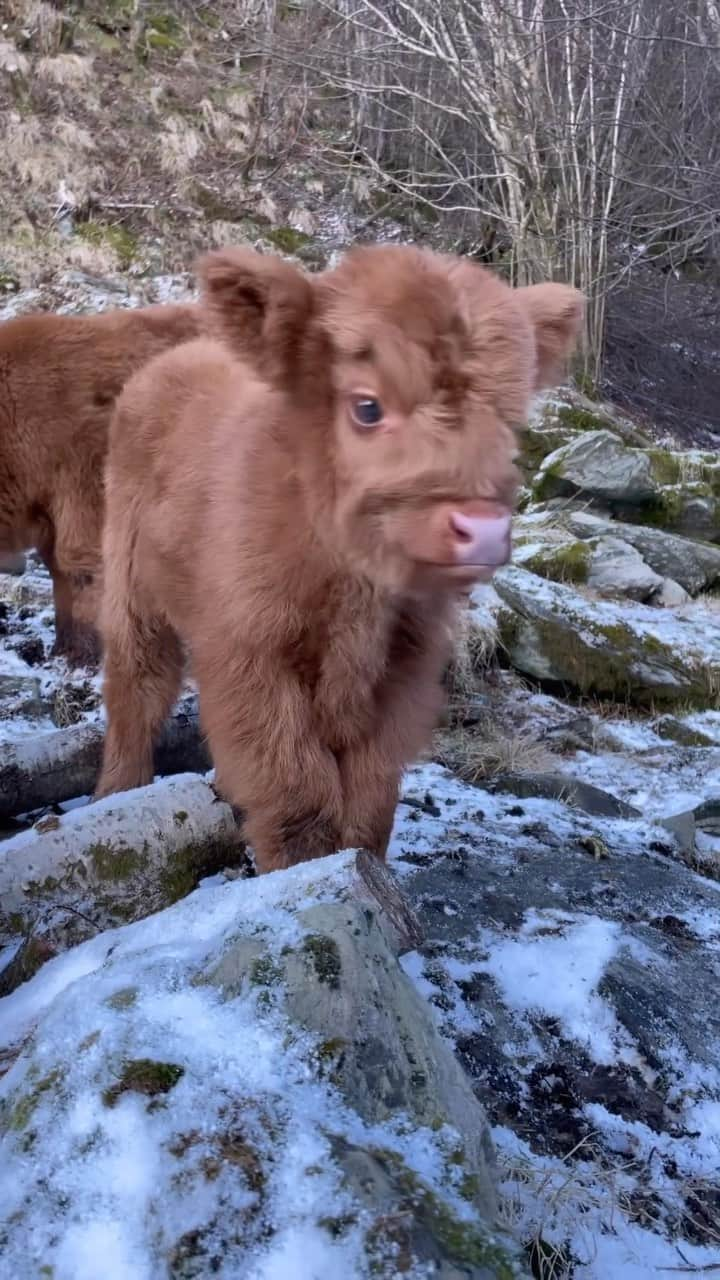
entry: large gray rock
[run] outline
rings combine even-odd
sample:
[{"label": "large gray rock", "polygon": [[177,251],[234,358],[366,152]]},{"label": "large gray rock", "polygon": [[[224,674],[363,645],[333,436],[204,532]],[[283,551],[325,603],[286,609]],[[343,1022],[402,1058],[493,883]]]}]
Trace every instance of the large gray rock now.
[{"label": "large gray rock", "polygon": [[536,508],[517,519],[518,530],[523,538],[531,538],[533,534],[533,523],[541,536],[543,528],[563,529],[576,539],[587,540],[610,536],[632,546],[661,578],[667,578],[679,584],[691,595],[695,595],[720,583],[720,549],[712,544],[683,537],[655,527],[632,524],[587,511],[578,510],[546,512]]},{"label": "large gray rock", "polygon": [[587,599],[571,587],[543,579],[520,568],[508,567],[495,575],[494,590],[507,607],[499,612],[498,623],[501,642],[515,668],[540,680],[564,683],[584,693],[592,693],[642,704],[691,702],[703,709],[717,704],[720,681],[720,625],[707,613],[682,618],[640,605],[622,607]]},{"label": "large gray rock", "polygon": [[552,501],[582,498],[616,516],[711,542],[720,541],[720,464],[713,455],[672,453],[658,449],[642,449],[628,446],[613,432],[601,430],[578,437],[548,455],[537,473],[532,492],[536,501]]},{"label": "large gray rock", "polygon": [[15,1280],[30,1280],[49,1268],[56,1280],[75,1280],[97,1274],[97,1240],[111,1241],[115,1275],[167,1277],[294,1275],[332,1280],[338,1275],[394,1277],[401,1257],[403,1274],[457,1280],[507,1280],[524,1273],[515,1263],[515,1248],[496,1228],[493,1159],[486,1119],[465,1074],[434,1026],[429,1009],[400,968],[394,949],[403,933],[418,934],[390,879],[366,869],[369,858],[347,853],[252,881],[234,881],[202,889],[158,916],[98,937],[57,959],[0,1004],[1,1051],[33,1037],[0,1083],[0,1200],[4,1209],[3,1265]]},{"label": "large gray rock", "polygon": [[588,566],[587,585],[599,595],[605,598],[626,598],[641,602],[651,600],[663,589],[664,581],[645,561],[639,552],[630,544],[617,537],[605,536],[594,541]]},{"label": "large gray rock", "polygon": [[580,1257],[589,1280],[622,1276],[626,1262],[635,1276],[671,1274],[680,1255],[701,1274],[720,1264],[715,1214],[720,1137],[715,1120],[720,1102],[720,1017],[713,996],[719,977],[720,914],[717,888],[682,863],[672,836],[642,821],[591,817],[566,804],[501,795],[463,786],[426,765],[407,780],[415,796],[432,795],[435,809],[416,821],[410,808],[399,816],[393,842],[394,864],[426,930],[426,941],[402,962],[434,1006],[442,1029],[454,1042],[493,1121],[508,1188],[521,1188],[519,1214],[526,1239],[537,1235],[568,1264]]},{"label": "large gray rock", "polygon": [[627,447],[621,439],[609,431],[601,430],[585,434],[558,449],[546,457],[539,471],[534,490],[536,498],[545,499],[583,494],[595,499],[626,504],[647,504],[657,492],[658,486],[653,474],[650,456],[644,451]]}]

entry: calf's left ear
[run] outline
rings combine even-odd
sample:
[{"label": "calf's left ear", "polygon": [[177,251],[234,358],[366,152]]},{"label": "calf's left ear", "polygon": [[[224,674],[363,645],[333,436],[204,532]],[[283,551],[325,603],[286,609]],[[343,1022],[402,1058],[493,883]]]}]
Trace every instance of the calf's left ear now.
[{"label": "calf's left ear", "polygon": [[519,303],[526,309],[534,329],[536,348],[535,390],[539,390],[552,385],[563,377],[567,360],[576,346],[583,325],[585,312],[585,300],[582,294],[571,286],[555,283],[545,283],[516,289],[515,294]]}]

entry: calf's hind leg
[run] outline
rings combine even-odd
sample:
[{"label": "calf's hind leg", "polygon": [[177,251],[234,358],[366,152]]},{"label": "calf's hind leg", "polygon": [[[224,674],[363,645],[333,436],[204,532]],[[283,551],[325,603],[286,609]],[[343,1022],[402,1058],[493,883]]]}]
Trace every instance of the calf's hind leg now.
[{"label": "calf's hind leg", "polygon": [[105,664],[103,691],[107,720],[102,771],[95,792],[95,798],[145,785],[151,782],[154,776],[153,755],[154,740],[170,712],[180,689],[184,663],[182,649],[177,635],[167,622],[157,618],[141,619],[126,612],[120,626],[104,626]]}]

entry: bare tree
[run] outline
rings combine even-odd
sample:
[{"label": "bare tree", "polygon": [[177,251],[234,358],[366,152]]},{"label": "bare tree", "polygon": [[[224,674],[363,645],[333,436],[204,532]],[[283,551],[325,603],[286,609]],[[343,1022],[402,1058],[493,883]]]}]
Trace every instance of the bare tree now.
[{"label": "bare tree", "polygon": [[438,213],[458,244],[503,268],[519,284],[556,274],[572,280],[590,296],[586,345],[586,370],[597,380],[601,367],[607,295],[631,270],[638,257],[649,252],[675,265],[700,252],[717,252],[720,199],[720,154],[716,122],[720,115],[720,13],[716,0],[605,0],[417,0],[306,0],[294,25],[273,33],[272,52],[277,64],[302,66],[306,81],[331,93],[336,119],[345,129],[341,163],[365,170],[382,190],[409,198]]}]

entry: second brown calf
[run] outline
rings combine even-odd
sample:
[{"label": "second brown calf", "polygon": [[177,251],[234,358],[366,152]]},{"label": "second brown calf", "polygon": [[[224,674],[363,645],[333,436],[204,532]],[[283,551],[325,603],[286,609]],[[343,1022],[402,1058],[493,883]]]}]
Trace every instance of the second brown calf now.
[{"label": "second brown calf", "polygon": [[[239,250],[217,251],[201,263],[202,287],[219,340],[198,340],[149,363],[124,389],[112,427],[107,477],[103,623],[108,730],[98,796],[151,781],[153,740],[178,693],[185,649],[190,655],[219,787],[246,815],[246,832],[262,872],[353,845],[385,854],[403,769],[426,744],[438,715],[458,596],[509,558],[511,510],[516,487],[514,427],[524,421],[532,393],[555,378],[575,341],[582,314],[581,295],[559,284],[512,290],[482,268],[414,248],[354,249],[335,270],[308,278],[282,261]],[[241,359],[254,332],[266,355],[265,380]]]},{"label": "second brown calf", "polygon": [[36,547],[52,576],[55,612],[55,651],[78,663],[96,660],[98,650],[97,621],[103,503],[103,474],[109,425],[116,398],[129,376],[155,355],[200,333],[200,309],[190,305],[161,305],[137,309],[117,309],[94,316],[28,315],[0,324],[0,553],[10,553]]}]

